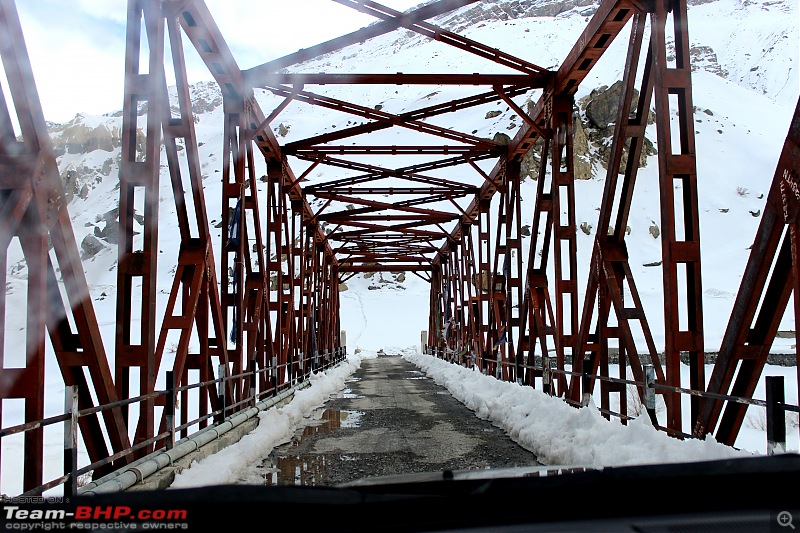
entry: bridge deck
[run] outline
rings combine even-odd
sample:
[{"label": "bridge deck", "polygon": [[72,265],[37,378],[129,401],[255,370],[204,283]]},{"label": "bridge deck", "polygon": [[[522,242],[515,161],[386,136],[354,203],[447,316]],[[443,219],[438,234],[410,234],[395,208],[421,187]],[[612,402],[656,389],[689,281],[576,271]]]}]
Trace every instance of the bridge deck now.
[{"label": "bridge deck", "polygon": [[[349,380],[345,392],[322,407],[320,421],[302,430],[291,443],[278,447],[256,470],[266,484],[297,485],[335,485],[366,477],[434,471],[529,466],[538,464],[534,455],[514,442],[490,422],[478,419],[472,412],[410,363],[397,356],[383,356],[363,361],[361,367]],[[253,482],[253,477],[241,481]]]}]

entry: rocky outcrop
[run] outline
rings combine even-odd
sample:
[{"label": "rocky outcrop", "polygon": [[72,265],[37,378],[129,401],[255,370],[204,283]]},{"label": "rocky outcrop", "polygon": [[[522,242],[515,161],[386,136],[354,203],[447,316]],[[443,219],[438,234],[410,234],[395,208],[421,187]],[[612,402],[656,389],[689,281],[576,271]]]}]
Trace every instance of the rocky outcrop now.
[{"label": "rocky outcrop", "polygon": [[[603,168],[607,168],[608,162],[611,156],[611,152],[614,129],[614,124],[617,120],[619,105],[622,95],[623,87],[621,81],[617,81],[611,87],[601,86],[577,102],[586,117],[585,126],[585,133],[588,144],[596,148],[593,159],[600,163]],[[643,144],[639,160],[639,167],[645,167],[649,156],[657,154],[657,150],[651,140],[644,136]],[[619,172],[623,174],[627,164],[627,156],[630,145],[630,139],[627,139],[625,145],[626,149],[623,153]],[[635,110],[638,105],[639,99],[638,91],[634,89],[634,93],[631,103],[631,109]],[[651,125],[654,121],[654,116],[651,110],[648,115],[647,123]]]},{"label": "rocky outcrop", "polygon": [[694,72],[698,70],[703,70],[717,75],[723,78],[727,78],[729,74],[727,70],[721,67],[718,61],[717,55],[711,46],[691,46],[690,51],[691,70]]},{"label": "rocky outcrop", "polygon": [[192,111],[194,115],[209,113],[223,105],[223,99],[218,86],[215,82],[199,82],[191,86],[192,102]]},{"label": "rocky outcrop", "polygon": [[91,234],[85,236],[81,243],[81,249],[82,249],[84,258],[88,258],[93,257],[105,249],[107,247],[98,238]]},{"label": "rocky outcrop", "polygon": [[465,28],[496,20],[510,20],[528,17],[553,17],[571,10],[578,8],[582,16],[589,16],[596,11],[596,0],[485,0],[477,6],[457,12],[452,15],[443,17],[436,22],[456,32]]},{"label": "rocky outcrop", "polygon": [[[590,94],[585,100],[585,113],[590,125],[597,129],[604,130],[617,120],[619,104],[622,94],[623,86],[619,80],[610,87],[604,86],[594,90]],[[635,109],[638,104],[638,91],[635,91],[630,108]]]},{"label": "rocky outcrop", "polygon": [[109,129],[106,125],[101,124],[93,128],[82,123],[80,114],[69,123],[60,128],[61,135],[54,137],[54,150],[57,157],[66,153],[74,154],[87,153],[97,150],[111,152],[120,145],[121,141],[120,133],[118,128]]},{"label": "rocky outcrop", "polygon": [[[403,284],[407,278],[403,272],[388,272],[389,278],[384,277],[385,272],[371,272],[365,273],[364,277],[371,280],[372,284],[368,286],[368,290],[380,290],[384,289],[401,290],[405,290],[406,288]],[[373,265],[377,263],[369,263],[365,262],[364,265]],[[340,285],[340,291],[342,290]]]},{"label": "rocky outcrop", "polygon": [[[587,180],[592,178],[592,159],[586,132],[579,112],[576,107],[573,114],[573,159],[575,179],[582,180]],[[531,149],[523,158],[521,165],[521,172],[523,179],[530,178],[534,180],[538,179],[539,172],[541,164],[541,153],[543,146],[543,140],[538,138]],[[528,107],[528,113],[532,112],[533,103],[529,102]]]},{"label": "rocky outcrop", "polygon": [[[578,101],[573,111],[573,159],[575,178],[579,180],[592,179],[597,163],[605,169],[611,154],[611,147],[615,123],[617,119],[619,103],[622,93],[622,83],[618,82],[609,87],[603,85]],[[523,178],[537,179],[540,170],[543,142],[540,137],[522,160],[521,171]],[[655,146],[649,139],[645,137],[639,161],[639,167],[645,167],[648,157],[657,153]],[[623,172],[627,164],[627,151],[624,151],[620,171]],[[638,104],[638,92],[635,92],[632,104],[633,110]],[[648,124],[654,123],[654,116],[651,110],[648,116]],[[534,102],[528,102],[528,112],[533,113]],[[496,134],[494,141],[500,141],[498,137],[505,134]],[[629,140],[625,148],[629,148]]]}]

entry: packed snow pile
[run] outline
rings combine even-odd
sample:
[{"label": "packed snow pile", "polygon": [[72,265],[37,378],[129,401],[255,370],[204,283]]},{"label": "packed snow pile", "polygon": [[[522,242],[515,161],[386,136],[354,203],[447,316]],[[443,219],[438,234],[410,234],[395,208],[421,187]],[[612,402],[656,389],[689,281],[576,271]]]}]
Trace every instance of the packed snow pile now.
[{"label": "packed snow pile", "polygon": [[548,396],[541,391],[514,383],[503,382],[474,370],[455,365],[428,355],[411,352],[402,357],[418,366],[430,377],[473,411],[479,418],[489,420],[506,431],[512,439],[535,454],[542,464],[595,467],[699,461],[752,456],[751,452],[737,450],[716,442],[710,434],[705,440],[677,440],[654,428],[648,416],[639,416],[625,426],[618,422],[606,420],[592,404],[587,408],[575,409],[559,398]]},{"label": "packed snow pile", "polygon": [[375,352],[362,352],[357,355],[352,355],[342,364],[323,372],[312,374],[309,387],[296,392],[290,402],[282,407],[269,409],[260,413],[258,426],[238,442],[202,460],[193,462],[191,466],[176,476],[171,488],[181,488],[234,483],[246,477],[247,471],[269,455],[273,448],[290,441],[298,428],[302,427],[312,413],[345,387],[345,382],[360,366],[362,359],[376,357]]}]

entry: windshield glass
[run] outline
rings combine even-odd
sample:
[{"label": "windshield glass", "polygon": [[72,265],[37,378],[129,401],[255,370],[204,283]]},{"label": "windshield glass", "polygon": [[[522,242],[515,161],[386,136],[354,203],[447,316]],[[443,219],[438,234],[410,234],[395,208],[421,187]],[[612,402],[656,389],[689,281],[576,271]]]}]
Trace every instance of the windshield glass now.
[{"label": "windshield glass", "polygon": [[0,241],[3,245],[0,362],[0,495],[65,498],[140,490],[187,489],[214,485],[348,487],[395,483],[586,474],[610,468],[756,458],[800,449],[795,303],[799,257],[795,240],[800,133],[797,2],[784,1],[569,2],[442,0],[246,2],[240,0],[27,2],[1,1]]}]

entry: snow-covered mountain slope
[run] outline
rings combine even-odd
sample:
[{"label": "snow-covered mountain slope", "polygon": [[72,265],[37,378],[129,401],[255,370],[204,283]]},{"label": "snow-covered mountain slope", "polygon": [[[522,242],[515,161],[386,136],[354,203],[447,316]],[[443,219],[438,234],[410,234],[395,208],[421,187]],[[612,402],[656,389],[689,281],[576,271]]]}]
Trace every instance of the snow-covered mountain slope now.
[{"label": "snow-covered mountain slope", "polygon": [[[703,256],[707,349],[714,350],[719,344],[798,93],[798,10],[796,2],[716,0],[690,5],[689,27],[696,70],[693,75]],[[117,219],[120,112],[101,116],[78,115],[70,123],[52,126],[52,135],[71,202],[69,207],[79,244],[87,237],[85,266],[109,354],[113,357],[116,252],[114,223]],[[469,37],[549,68],[555,68],[567,53],[596,7],[591,3],[518,1],[482,2],[437,20]],[[351,279],[342,295],[343,328],[348,331],[349,348],[416,345],[420,330],[427,328],[427,283],[408,273],[399,283],[391,273]],[[395,32],[298,66],[294,72],[503,72],[502,67],[408,32]],[[660,268],[643,266],[660,260],[660,242],[653,229],[660,225],[655,156],[650,156],[638,179],[628,241],[635,274],[658,343],[662,310]],[[198,82],[191,87],[212,232],[219,241],[222,135],[221,95],[214,82]],[[397,114],[472,93],[474,88],[402,86],[325,87],[312,89],[334,96],[345,90],[347,99]],[[590,142],[591,177],[576,184],[579,247],[580,285],[584,283],[605,171],[596,154],[598,146]],[[293,102],[272,125],[282,144],[355,123],[355,117]],[[500,101],[467,111],[428,119],[429,123],[450,126],[492,139],[498,132],[513,136],[521,121]],[[163,165],[158,294],[166,297],[179,243],[171,188]],[[623,33],[594,69],[575,96],[578,102],[600,86],[610,86],[621,77],[627,40]],[[9,305],[24,305],[25,268],[20,249],[13,247],[9,252]],[[436,143],[416,132],[395,127],[372,134],[370,144]],[[522,189],[524,222],[532,217],[536,181],[527,178]],[[325,181],[344,175],[342,170],[319,166],[308,182]],[[265,110],[275,108],[281,99],[262,91],[257,95]],[[441,171],[441,176],[480,182],[477,176],[464,176],[463,168]],[[8,316],[10,333],[23,328],[22,317]],[[515,99],[521,105],[538,97],[538,90]],[[655,126],[648,127],[648,138],[655,141]],[[791,317],[786,318],[783,329],[792,329]],[[296,170],[305,168],[305,163],[293,161]],[[777,345],[779,352],[793,347]],[[375,283],[383,277],[390,283]],[[165,303],[159,300],[159,315]]]}]

